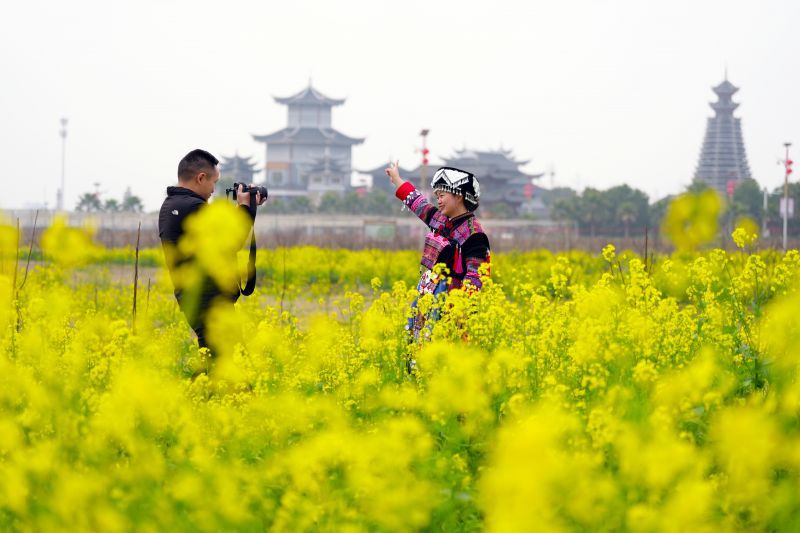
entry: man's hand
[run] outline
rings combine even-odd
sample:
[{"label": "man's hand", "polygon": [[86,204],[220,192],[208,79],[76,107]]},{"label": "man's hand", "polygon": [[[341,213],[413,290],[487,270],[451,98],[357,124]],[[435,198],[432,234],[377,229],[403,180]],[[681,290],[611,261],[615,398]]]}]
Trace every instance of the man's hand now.
[{"label": "man's hand", "polygon": [[385,170],[386,174],[389,176],[392,183],[395,187],[400,187],[405,181],[400,177],[399,172],[399,161],[394,162],[387,168]]},{"label": "man's hand", "polygon": [[[250,206],[250,198],[251,192],[243,192],[243,185],[239,183],[239,187],[237,193],[237,203],[241,205]],[[256,205],[262,205],[267,199],[261,197],[260,193],[256,192]],[[252,182],[248,187],[256,187]]]}]

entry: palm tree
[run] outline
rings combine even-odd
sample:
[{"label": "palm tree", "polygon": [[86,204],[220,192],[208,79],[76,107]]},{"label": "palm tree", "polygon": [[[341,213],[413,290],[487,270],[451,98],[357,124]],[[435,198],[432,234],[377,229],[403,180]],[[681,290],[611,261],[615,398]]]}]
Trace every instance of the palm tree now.
[{"label": "palm tree", "polygon": [[569,198],[559,198],[554,201],[551,211],[551,215],[555,220],[562,221],[579,222],[579,214],[580,208],[578,205],[578,197],[573,197]]},{"label": "palm tree", "polygon": [[609,210],[602,192],[593,188],[586,188],[581,197],[581,211],[579,215],[583,223],[589,227],[590,231],[590,236],[594,239],[596,232],[596,228],[607,216]]},{"label": "palm tree", "polygon": [[130,189],[131,188],[127,188],[123,196],[123,200],[121,206],[122,211],[131,212],[143,212],[144,208],[143,204],[141,200],[138,196],[133,195]]},{"label": "palm tree", "polygon": [[98,193],[90,193],[88,192],[81,195],[76,206],[76,211],[98,212],[102,210],[102,205],[100,201]]},{"label": "palm tree", "polygon": [[637,205],[630,201],[624,201],[617,207],[616,216],[617,220],[623,224],[624,230],[624,238],[629,238],[629,225],[636,220],[638,213]]},{"label": "palm tree", "polygon": [[104,204],[103,210],[109,212],[118,212],[121,207],[119,202],[115,199],[107,199]]}]

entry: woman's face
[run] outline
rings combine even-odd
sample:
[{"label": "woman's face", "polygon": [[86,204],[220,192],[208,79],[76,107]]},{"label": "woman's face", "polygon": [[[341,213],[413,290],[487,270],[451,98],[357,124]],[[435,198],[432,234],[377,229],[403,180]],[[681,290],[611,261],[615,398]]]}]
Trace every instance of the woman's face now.
[{"label": "woman's face", "polygon": [[466,209],[465,209],[463,197],[448,192],[436,190],[435,192],[438,209],[449,218],[462,214]]}]

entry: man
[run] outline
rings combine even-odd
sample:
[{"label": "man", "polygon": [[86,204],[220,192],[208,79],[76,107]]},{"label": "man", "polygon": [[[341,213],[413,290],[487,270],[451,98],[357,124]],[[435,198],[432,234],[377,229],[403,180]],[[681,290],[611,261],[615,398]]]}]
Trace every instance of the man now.
[{"label": "man", "polygon": [[[209,348],[212,356],[217,352],[208,342],[206,335],[208,313],[212,305],[232,308],[233,304],[239,297],[239,289],[222,286],[200,267],[193,254],[181,249],[179,242],[186,230],[186,219],[205,207],[213,192],[220,175],[217,166],[219,162],[214,156],[205,150],[195,149],[182,158],[178,166],[178,185],[167,187],[167,196],[161,207],[159,215],[159,234],[178,303],[190,326],[197,335],[199,346]],[[240,207],[245,210],[251,228],[256,215],[255,210],[250,208],[250,192],[243,192],[240,184],[236,199]],[[256,205],[262,205],[267,199],[256,193]]]}]

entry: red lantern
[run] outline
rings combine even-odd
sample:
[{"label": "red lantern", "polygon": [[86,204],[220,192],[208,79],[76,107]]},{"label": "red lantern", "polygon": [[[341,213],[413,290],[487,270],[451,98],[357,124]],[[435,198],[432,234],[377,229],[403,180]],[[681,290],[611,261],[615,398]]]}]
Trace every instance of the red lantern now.
[{"label": "red lantern", "polygon": [[793,169],[791,168],[793,164],[793,160],[789,159],[787,159],[785,163],[786,171],[787,176],[793,172]]},{"label": "red lantern", "polygon": [[524,184],[523,193],[525,197],[525,198],[530,199],[533,195],[534,189],[534,185],[530,183]]},{"label": "red lantern", "polygon": [[422,162],[423,165],[428,165],[428,161],[429,162],[427,158],[425,157],[423,157]]},{"label": "red lantern", "polygon": [[735,180],[729,180],[726,185],[727,192],[728,196],[732,196],[735,192],[736,184]]}]

